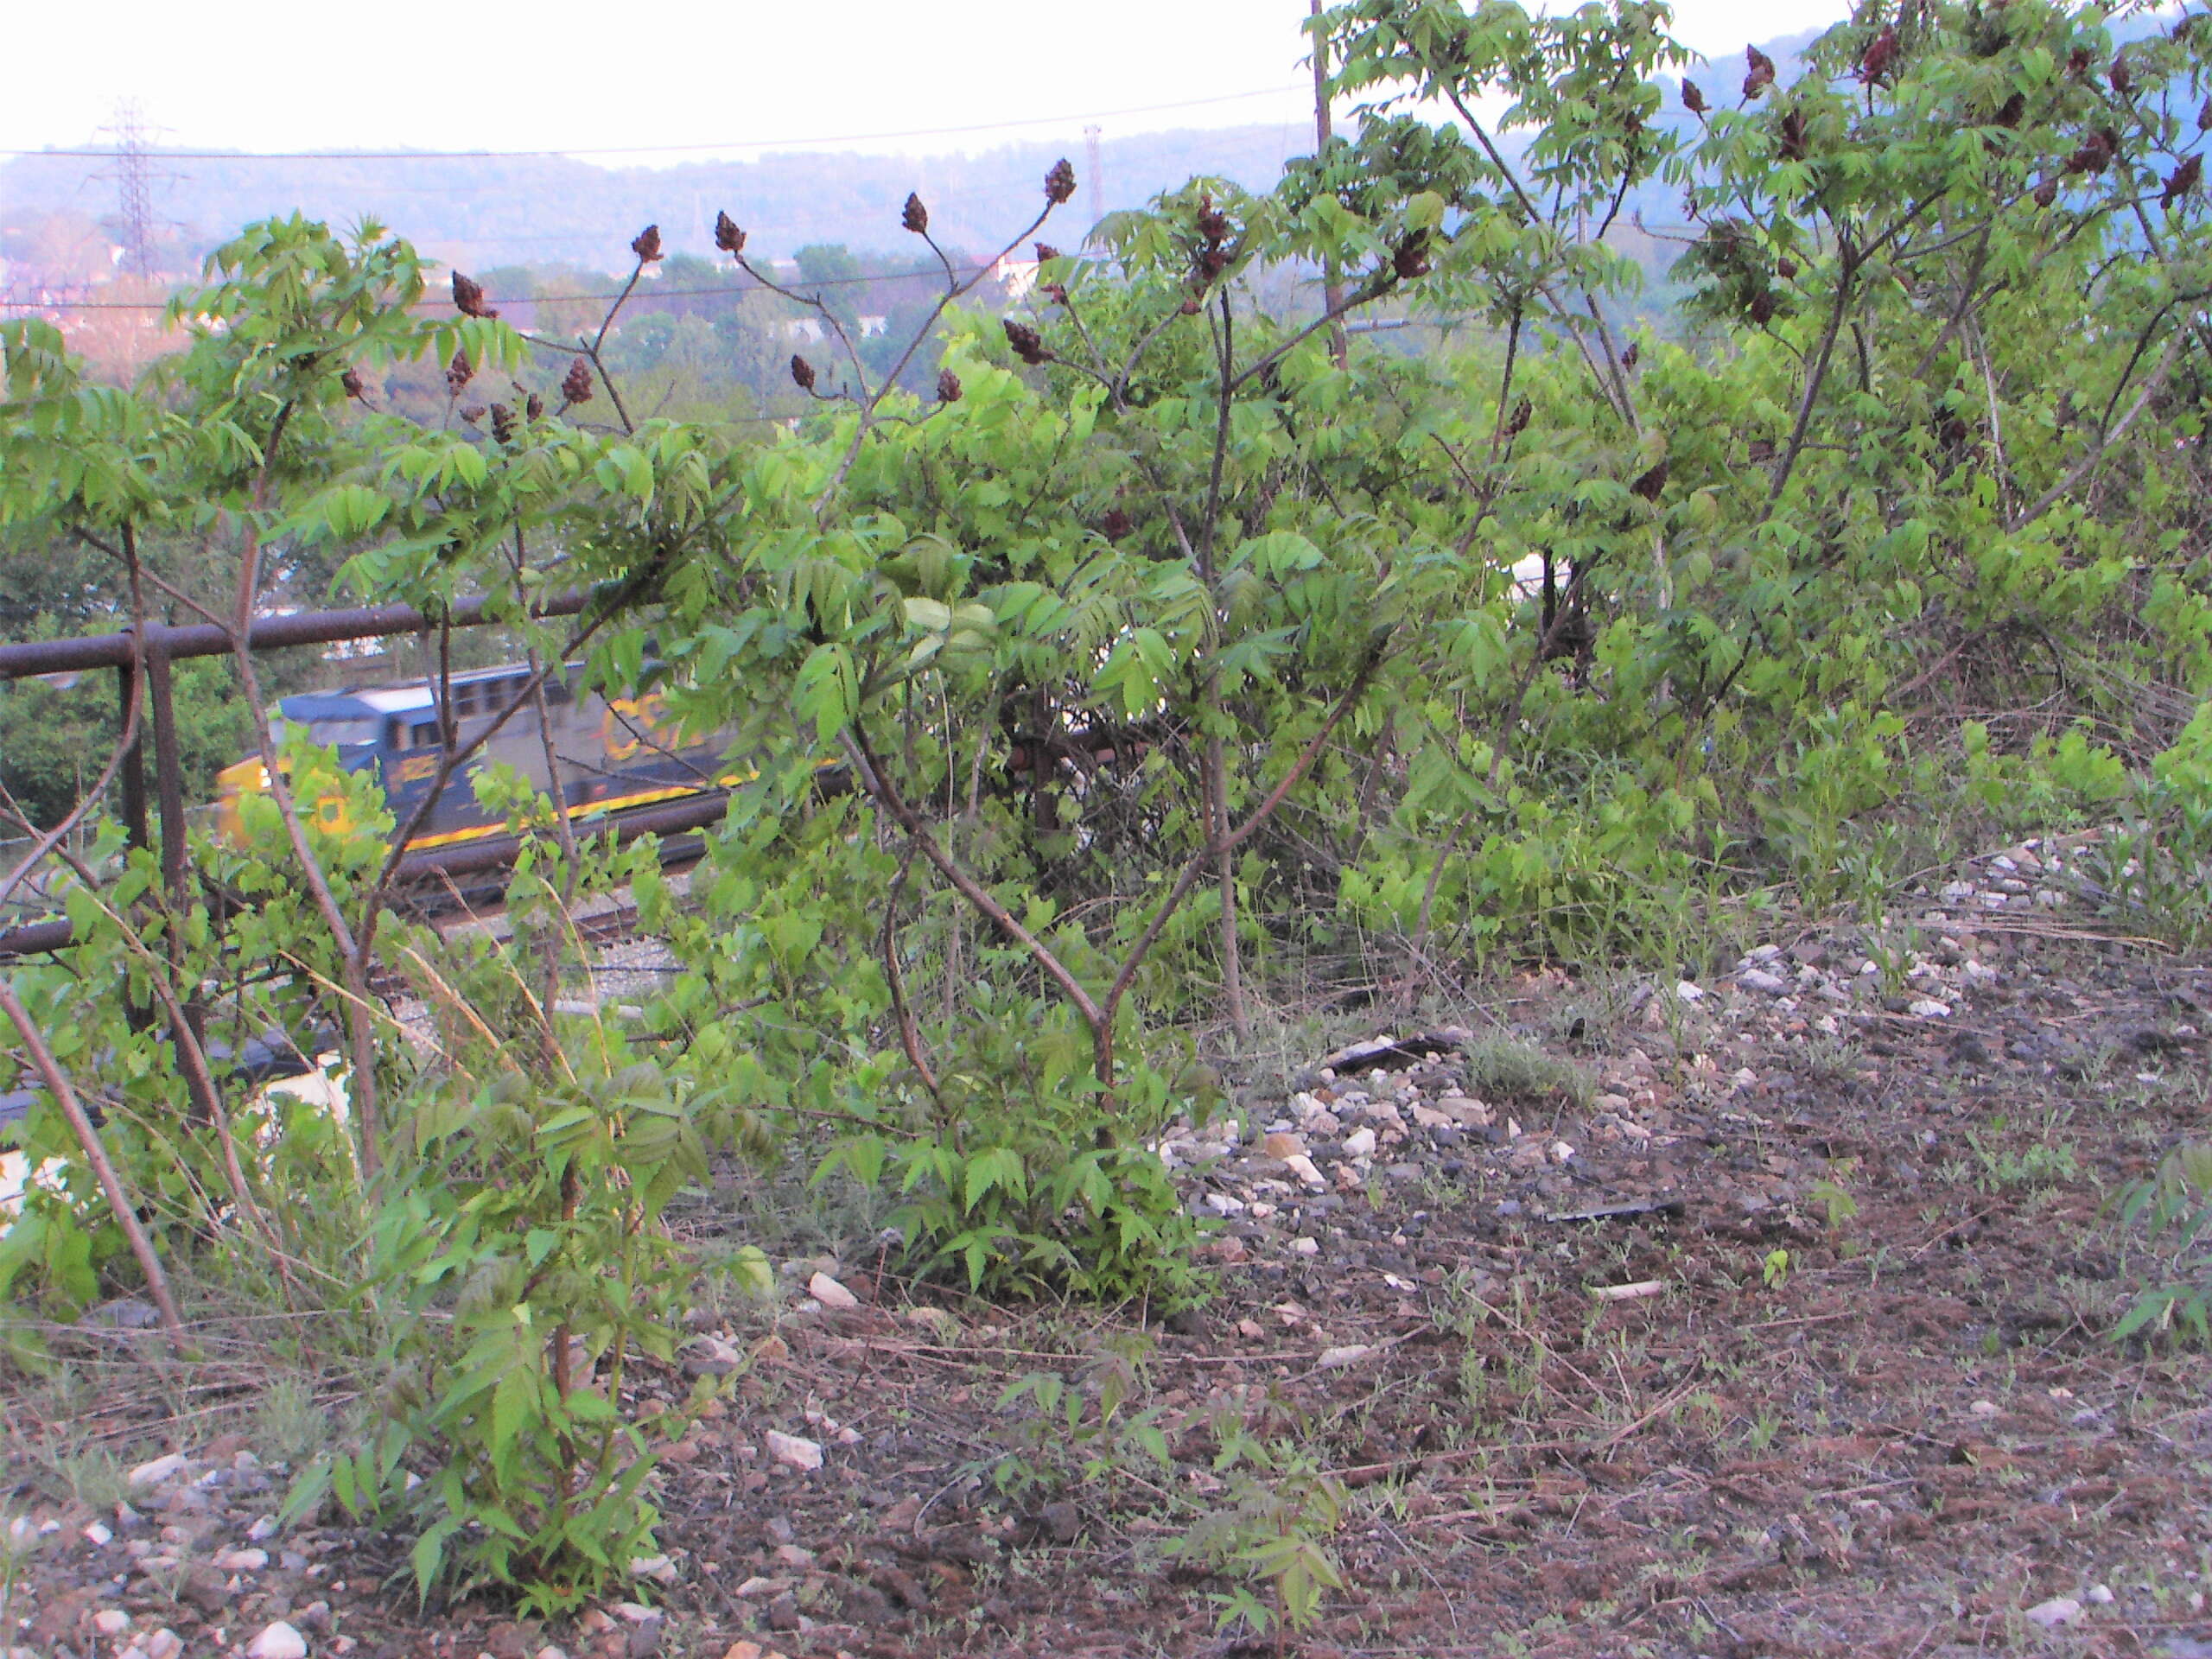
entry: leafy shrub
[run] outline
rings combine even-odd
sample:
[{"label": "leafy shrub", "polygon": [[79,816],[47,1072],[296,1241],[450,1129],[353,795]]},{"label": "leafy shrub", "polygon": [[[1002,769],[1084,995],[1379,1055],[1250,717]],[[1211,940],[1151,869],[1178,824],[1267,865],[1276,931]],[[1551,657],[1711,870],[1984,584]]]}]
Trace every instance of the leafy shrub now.
[{"label": "leafy shrub", "polygon": [[550,1073],[513,1067],[427,1090],[404,1120],[410,1158],[378,1210],[363,1297],[393,1304],[378,1422],[364,1443],[321,1459],[297,1483],[286,1508],[296,1517],[333,1498],[351,1515],[405,1519],[417,1535],[412,1560],[420,1590],[512,1586],[532,1612],[570,1611],[628,1578],[633,1559],[650,1553],[656,1516],[648,1491],[658,1440],[681,1433],[683,1412],[630,1414],[623,1402],[626,1368],[638,1358],[672,1360],[683,1305],[698,1268],[660,1225],[666,1205],[684,1181],[704,1173],[704,1146],[693,1116],[651,1062],[620,1063],[604,1043],[584,1042],[574,1070],[565,1051],[550,1046]]}]

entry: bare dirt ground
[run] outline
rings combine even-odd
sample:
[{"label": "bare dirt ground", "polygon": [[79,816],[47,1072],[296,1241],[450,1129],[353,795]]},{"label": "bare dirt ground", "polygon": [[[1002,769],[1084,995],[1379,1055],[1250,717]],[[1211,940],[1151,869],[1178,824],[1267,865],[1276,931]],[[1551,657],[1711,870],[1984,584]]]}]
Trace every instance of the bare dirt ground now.
[{"label": "bare dirt ground", "polygon": [[[1205,1127],[1171,1148],[1217,1236],[1218,1295],[1198,1314],[1157,1325],[1065,1309],[999,1309],[900,1282],[858,1259],[798,1262],[775,1311],[702,1310],[692,1369],[735,1366],[727,1406],[674,1448],[661,1492],[665,1583],[572,1624],[523,1627],[479,1605],[418,1610],[398,1541],[328,1528],[253,1537],[283,1495],[253,1366],[209,1367],[181,1392],[132,1387],[128,1332],[79,1332],[79,1384],[24,1387],[10,1408],[10,1512],[23,1519],[0,1643],[58,1656],[232,1653],[283,1619],[313,1654],[821,1656],[1397,1655],[2212,1655],[2212,1361],[2108,1340],[2150,1258],[2113,1202],[2177,1141],[2211,1135],[2212,964],[2034,925],[1952,929],[1864,973],[1865,939],[1815,930],[1702,987],[1603,993],[1554,972],[1514,981],[1483,1007],[1504,1038],[1248,1090],[1242,1140]],[[1243,1574],[1178,1542],[1228,1530],[1233,1543],[1289,1527],[1331,1551],[1344,1581],[1282,1645],[1218,1617]],[[47,1452],[59,1436],[133,1459],[175,1450],[188,1461],[132,1491],[122,1516]],[[1163,1435],[1166,1461],[1096,1427],[1103,1388]],[[821,1444],[823,1466],[804,1473],[776,1460],[769,1429]],[[1008,1385],[1047,1373],[1071,1389],[1048,1420]],[[817,1268],[834,1272],[861,1305],[821,1307],[800,1287]],[[1335,1522],[1295,1497],[1325,1472],[1344,1494]],[[1264,1447],[1271,1510],[1236,1453]],[[639,1384],[673,1399],[688,1383],[674,1372]]]}]

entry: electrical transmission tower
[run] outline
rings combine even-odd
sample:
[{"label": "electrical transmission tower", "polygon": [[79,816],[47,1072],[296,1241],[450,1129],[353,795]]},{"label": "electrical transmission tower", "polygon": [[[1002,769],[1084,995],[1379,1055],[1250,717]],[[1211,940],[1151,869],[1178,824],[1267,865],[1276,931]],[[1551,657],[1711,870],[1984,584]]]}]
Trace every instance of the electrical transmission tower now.
[{"label": "electrical transmission tower", "polygon": [[1084,130],[1086,149],[1086,176],[1090,188],[1090,208],[1094,224],[1106,214],[1108,208],[1101,155],[1101,127],[1096,124],[1089,124]]},{"label": "electrical transmission tower", "polygon": [[156,274],[154,249],[155,223],[152,203],[153,172],[142,110],[135,99],[119,102],[110,131],[116,140],[116,156],[112,177],[118,188],[124,270],[143,280],[151,280]]}]

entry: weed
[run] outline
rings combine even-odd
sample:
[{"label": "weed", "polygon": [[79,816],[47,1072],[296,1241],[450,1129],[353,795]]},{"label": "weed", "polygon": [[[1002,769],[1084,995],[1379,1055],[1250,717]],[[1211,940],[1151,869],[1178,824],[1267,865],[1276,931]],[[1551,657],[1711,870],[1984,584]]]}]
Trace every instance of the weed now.
[{"label": "weed", "polygon": [[1772,1445],[1779,1432],[1783,1421],[1779,1412],[1762,1412],[1747,1427],[1745,1433],[1745,1445],[1751,1451],[1763,1452]]},{"label": "weed", "polygon": [[76,1503],[94,1512],[109,1509],[124,1497],[128,1487],[123,1466],[113,1452],[103,1446],[93,1445],[71,1451],[54,1452],[47,1461],[62,1491]]},{"label": "weed", "polygon": [[2004,1133],[2007,1121],[1999,1116],[1991,1120],[1988,1139],[1969,1128],[1965,1137],[1981,1172],[1976,1184],[1987,1193],[2018,1187],[2038,1188],[2076,1180],[2080,1172],[2072,1144],[2065,1140],[2038,1139],[2018,1152],[1995,1144],[1995,1137]]},{"label": "weed", "polygon": [[2152,1177],[2132,1188],[2122,1197],[2121,1217],[2128,1224],[2140,1222],[2162,1258],[2158,1272],[2141,1288],[2113,1333],[2115,1342],[2139,1336],[2177,1338],[2212,1346],[2212,1142],[2191,1142],[2170,1151]]},{"label": "weed", "polygon": [[1811,1199],[1824,1210],[1829,1231],[1834,1231],[1859,1214],[1859,1205],[1840,1179],[1855,1172],[1856,1160],[1846,1160],[1835,1166],[1831,1176],[1816,1180],[1810,1190]]},{"label": "weed", "polygon": [[266,1389],[255,1414],[255,1442],[273,1456],[296,1466],[303,1466],[322,1453],[332,1439],[333,1427],[329,1415],[318,1403],[311,1383],[296,1374],[277,1376]]},{"label": "weed", "polygon": [[[1237,1567],[1248,1580],[1215,1599],[1220,1630],[1240,1621],[1257,1634],[1284,1628],[1301,1631],[1317,1618],[1324,1594],[1344,1587],[1343,1570],[1327,1542],[1341,1526],[1346,1495],[1341,1484],[1324,1472],[1309,1455],[1281,1444],[1267,1445],[1240,1432],[1233,1434],[1216,1460],[1215,1469],[1230,1475],[1228,1503],[1201,1516],[1174,1547],[1176,1554],[1217,1572]],[[1259,1597],[1255,1584],[1271,1593],[1272,1605]]]},{"label": "weed", "polygon": [[1577,1110],[1587,1110],[1595,1097],[1595,1083],[1584,1067],[1549,1054],[1535,1044],[1516,1038],[1483,1038],[1468,1046],[1462,1057],[1467,1089],[1475,1095],[1491,1099],[1517,1099],[1538,1102],[1559,1099]]}]

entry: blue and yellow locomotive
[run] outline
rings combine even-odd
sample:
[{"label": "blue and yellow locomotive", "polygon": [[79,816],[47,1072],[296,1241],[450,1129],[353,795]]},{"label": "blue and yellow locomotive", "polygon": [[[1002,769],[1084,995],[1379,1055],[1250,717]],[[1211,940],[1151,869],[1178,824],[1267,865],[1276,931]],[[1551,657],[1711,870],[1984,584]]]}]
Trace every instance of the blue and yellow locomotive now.
[{"label": "blue and yellow locomotive", "polygon": [[[675,732],[660,691],[611,700],[578,688],[579,669],[548,675],[543,686],[546,728],[542,730],[537,699],[526,700],[448,779],[431,810],[407,845],[410,852],[443,848],[507,834],[506,819],[479,803],[472,779],[480,769],[506,764],[549,795],[548,738],[557,761],[563,793],[572,815],[600,817],[728,788],[738,782],[718,739],[684,741]],[[436,681],[297,695],[279,701],[276,712],[286,727],[301,729],[311,742],[334,749],[346,772],[375,771],[399,825],[410,823],[438,775],[442,738]],[[526,690],[531,670],[512,664],[454,674],[448,679],[457,742],[465,748]],[[252,757],[219,772],[219,823],[227,838],[240,838],[239,800],[268,789],[267,769]],[[333,793],[313,804],[319,823],[336,834],[349,830],[346,799]]]}]

